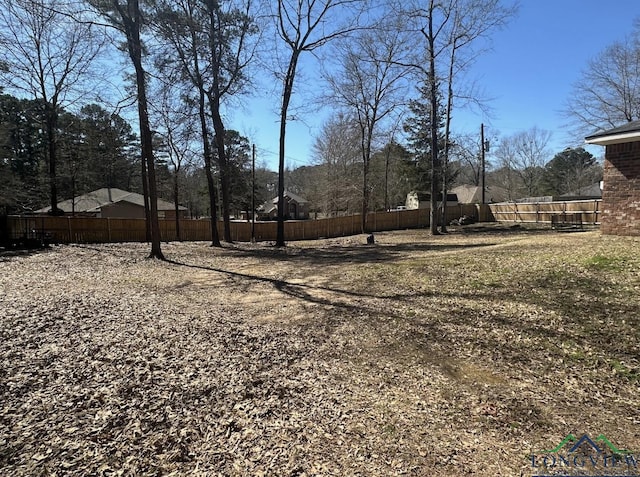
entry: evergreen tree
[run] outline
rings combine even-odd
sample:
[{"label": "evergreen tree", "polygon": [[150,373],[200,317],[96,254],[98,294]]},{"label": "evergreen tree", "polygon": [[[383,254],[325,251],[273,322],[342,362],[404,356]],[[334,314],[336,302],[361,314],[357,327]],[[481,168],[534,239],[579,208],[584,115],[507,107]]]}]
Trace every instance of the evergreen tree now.
[{"label": "evergreen tree", "polygon": [[[409,102],[409,110],[411,114],[404,123],[404,130],[407,134],[407,149],[412,155],[411,162],[407,164],[409,175],[408,180],[412,189],[425,192],[431,190],[431,127],[432,121],[431,106],[429,102],[430,92],[430,87],[423,83],[418,89],[420,97]],[[439,153],[444,150],[444,140],[442,131],[444,127],[444,109],[441,96],[438,94],[438,106],[441,111],[438,115],[438,129],[439,133],[438,148]],[[439,183],[441,180],[441,170],[436,170]],[[448,182],[451,183],[453,177],[448,177]]]},{"label": "evergreen tree", "polygon": [[570,193],[580,195],[580,190],[600,180],[602,176],[602,170],[598,165],[594,156],[583,148],[578,148],[574,149],[568,148],[562,152],[555,155],[554,158],[545,165],[542,180],[547,193],[554,195],[560,195]]},{"label": "evergreen tree", "polygon": [[7,213],[19,213],[31,211],[42,207],[47,200],[48,178],[46,172],[46,153],[44,139],[41,129],[42,113],[42,108],[39,101],[20,99],[3,93],[0,97],[0,187],[0,208]]}]

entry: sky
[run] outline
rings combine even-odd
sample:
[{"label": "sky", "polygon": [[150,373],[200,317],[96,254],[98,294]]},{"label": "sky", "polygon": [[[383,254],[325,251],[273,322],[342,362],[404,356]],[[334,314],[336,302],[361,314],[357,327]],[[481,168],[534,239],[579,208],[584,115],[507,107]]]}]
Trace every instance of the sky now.
[{"label": "sky", "polygon": [[[521,0],[519,12],[504,29],[491,35],[492,49],[482,54],[468,74],[483,91],[491,111],[491,116],[469,111],[454,111],[453,127],[457,132],[479,133],[481,122],[491,132],[507,136],[536,127],[553,132],[549,146],[552,155],[566,148],[582,145],[582,138],[569,137],[566,118],[562,113],[573,86],[579,79],[588,62],[609,46],[632,32],[634,20],[640,17],[640,0]],[[277,111],[279,96],[277,90],[251,99],[248,107],[233,115],[229,126],[240,131],[256,144],[258,163],[263,163],[273,170],[277,170],[279,126]],[[312,163],[312,145],[323,123],[329,117],[330,111],[326,109],[301,114],[301,119],[287,123],[286,167],[293,168]],[[602,148],[589,146],[589,150],[598,157],[603,155]]]}]

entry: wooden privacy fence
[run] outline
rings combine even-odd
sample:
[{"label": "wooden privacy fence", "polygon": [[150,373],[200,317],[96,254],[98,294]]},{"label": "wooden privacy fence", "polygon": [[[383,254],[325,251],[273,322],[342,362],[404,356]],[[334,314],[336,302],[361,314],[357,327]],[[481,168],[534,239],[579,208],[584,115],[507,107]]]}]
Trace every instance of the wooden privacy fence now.
[{"label": "wooden privacy fence", "polygon": [[[35,216],[8,216],[7,222],[10,239],[41,237],[56,243],[99,243],[122,242],[146,242],[146,227],[144,219],[135,219]],[[337,237],[357,234],[361,233],[361,215],[310,220],[285,222],[285,240],[290,241]],[[367,231],[372,232],[429,226],[429,209],[419,209],[387,212],[368,213],[367,218]],[[182,219],[180,223],[180,241],[211,241],[210,219]],[[464,215],[473,217],[477,220],[491,220],[489,207],[464,204],[447,208],[447,223]],[[268,222],[256,221],[255,226],[255,237],[257,241],[276,241],[276,222]],[[246,242],[251,240],[251,222],[232,221],[231,226],[231,237],[233,241]],[[162,242],[178,240],[175,219],[159,219]],[[223,225],[220,221],[217,226],[221,238],[223,231]]]},{"label": "wooden privacy fence", "polygon": [[565,215],[563,216],[580,215],[581,223],[595,225],[600,224],[601,206],[601,199],[592,199],[588,200],[568,201],[539,202],[531,203],[515,203],[517,202],[490,204],[489,207],[496,222],[547,223],[551,224],[554,216]]}]

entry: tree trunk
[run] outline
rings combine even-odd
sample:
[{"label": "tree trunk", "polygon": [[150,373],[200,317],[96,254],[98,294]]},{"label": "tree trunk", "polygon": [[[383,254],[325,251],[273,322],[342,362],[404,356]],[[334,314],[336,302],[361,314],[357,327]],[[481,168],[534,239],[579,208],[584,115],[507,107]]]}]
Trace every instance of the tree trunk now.
[{"label": "tree trunk", "polygon": [[134,66],[136,75],[137,97],[142,153],[142,161],[146,164],[150,207],[151,249],[149,258],[165,259],[161,249],[161,241],[158,217],[157,202],[157,193],[151,129],[147,107],[146,84],[145,72],[142,63],[142,47],[140,35],[141,16],[138,0],[128,0],[127,4],[128,12],[123,11],[124,6],[113,0],[113,5],[120,13],[126,32],[129,54]]},{"label": "tree trunk", "polygon": [[442,195],[443,199],[442,212],[442,218],[441,233],[447,233],[446,221],[447,199],[448,186],[447,181],[447,177],[449,161],[449,142],[450,136],[451,118],[453,107],[453,81],[455,58],[455,54],[457,50],[457,39],[454,38],[451,51],[447,84],[447,99],[446,116],[444,140],[444,155],[442,169]]},{"label": "tree trunk", "polygon": [[366,128],[361,128],[361,135],[362,139],[361,144],[363,163],[363,191],[362,214],[362,233],[368,232],[367,223],[367,216],[369,209],[370,196],[369,179],[369,174],[371,150],[371,144],[372,140],[371,133],[374,125],[370,125]]},{"label": "tree trunk", "polygon": [[284,83],[282,105],[280,117],[279,159],[278,180],[278,207],[277,230],[276,246],[280,247],[285,246],[284,221],[285,212],[284,197],[285,148],[286,127],[288,110],[292,93],[295,76],[299,55],[299,51],[294,51],[290,60]]},{"label": "tree trunk", "polygon": [[61,215],[64,213],[58,208],[57,181],[56,165],[57,159],[57,141],[56,137],[57,121],[57,115],[56,106],[45,100],[44,111],[47,134],[47,143],[50,189],[51,215]]},{"label": "tree trunk", "polygon": [[229,169],[225,146],[225,130],[220,111],[219,101],[217,97],[213,98],[210,97],[209,100],[211,112],[213,120],[214,134],[215,132],[214,141],[218,156],[220,175],[220,181],[222,200],[222,211],[224,226],[224,238],[225,242],[232,243],[230,228],[230,201],[229,178]]},{"label": "tree trunk", "polygon": [[148,187],[149,193],[151,233],[151,250],[149,258],[156,258],[164,260],[165,258],[161,250],[161,241],[157,207],[158,203],[154,159],[152,145],[152,133],[150,127],[147,108],[146,89],[144,71],[140,62],[136,68],[136,73],[138,84],[138,106],[140,118],[140,126],[142,145],[143,159],[146,163],[147,169]]},{"label": "tree trunk", "polygon": [[[434,235],[439,234],[437,226],[438,218],[437,202],[438,186],[438,170],[440,165],[438,155],[438,112],[437,89],[437,82],[435,66],[435,40],[433,28],[433,15],[429,15],[429,33],[428,37],[429,45],[429,77],[430,93],[431,115],[430,135],[431,161],[431,192],[430,225],[430,232]],[[431,11],[433,11],[433,0],[431,2]]]},{"label": "tree trunk", "polygon": [[[217,225],[218,221],[216,198],[216,186],[212,171],[212,154],[209,130],[207,125],[206,104],[206,93],[198,59],[198,41],[196,32],[191,28],[191,44],[195,82],[199,93],[199,115],[204,154],[205,170],[209,198],[210,220],[212,247],[221,247]],[[193,15],[192,9],[193,4],[189,3],[189,9],[190,19]]]},{"label": "tree trunk", "polygon": [[179,170],[178,169],[175,171],[174,186],[174,203],[175,217],[176,235],[177,241],[181,241],[180,227],[179,204],[179,193],[178,174]]},{"label": "tree trunk", "polygon": [[368,231],[367,224],[367,220],[368,210],[370,198],[370,193],[368,183],[369,168],[369,164],[365,163],[363,166],[363,193],[362,208],[361,225],[361,229],[362,233],[366,233]]},{"label": "tree trunk", "polygon": [[147,166],[146,162],[142,156],[141,159],[141,178],[143,193],[144,204],[145,224],[145,239],[147,243],[151,242],[151,219],[149,201],[148,179],[147,170]]},{"label": "tree trunk", "polygon": [[223,235],[226,242],[231,243],[230,218],[229,170],[225,147],[225,127],[220,112],[221,86],[220,88],[222,59],[219,55],[220,46],[219,29],[216,19],[221,14],[218,1],[206,0],[205,4],[209,17],[209,50],[211,69],[211,74],[213,82],[211,88],[207,93],[214,130],[214,145],[218,154],[221,193],[222,211],[224,227]]},{"label": "tree trunk", "polygon": [[385,155],[385,172],[384,185],[385,183],[384,190],[384,203],[385,211],[389,211],[390,207],[388,193],[389,170],[390,164],[391,147],[390,144],[387,148]]},{"label": "tree trunk", "polygon": [[212,155],[207,124],[205,105],[205,93],[200,86],[199,112],[203,142],[203,146],[205,166],[205,171],[209,196],[209,202],[211,221],[211,230],[212,242],[211,246],[216,247],[221,247],[217,226],[217,216],[216,189],[211,167],[212,163],[211,159]]}]

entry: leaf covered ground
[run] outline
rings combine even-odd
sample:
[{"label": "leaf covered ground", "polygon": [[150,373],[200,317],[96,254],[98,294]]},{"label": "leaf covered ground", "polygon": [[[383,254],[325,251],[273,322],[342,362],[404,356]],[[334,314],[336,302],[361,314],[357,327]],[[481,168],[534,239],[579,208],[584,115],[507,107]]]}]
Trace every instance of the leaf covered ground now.
[{"label": "leaf covered ground", "polygon": [[578,233],[502,229],[433,236],[422,230],[376,234],[376,245],[366,245],[366,236],[289,244],[284,250],[265,244],[237,244],[214,250],[205,243],[163,243],[168,262],[146,259],[147,244],[125,244],[58,246],[34,254],[0,255],[0,476],[131,476],[182,475],[207,476],[382,476],[533,475],[529,454],[558,444],[567,434],[605,435],[621,447],[640,450],[640,239],[604,236],[597,231]]}]

